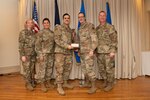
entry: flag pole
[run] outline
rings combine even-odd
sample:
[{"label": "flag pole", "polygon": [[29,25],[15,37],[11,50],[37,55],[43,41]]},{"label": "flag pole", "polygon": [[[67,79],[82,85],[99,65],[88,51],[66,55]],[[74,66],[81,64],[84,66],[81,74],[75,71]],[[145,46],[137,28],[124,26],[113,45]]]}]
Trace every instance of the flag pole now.
[{"label": "flag pole", "polygon": [[[34,64],[33,72],[32,73],[32,77],[33,79],[31,83],[34,88],[36,85],[36,77],[35,79],[36,71],[36,61]],[[33,19],[33,14],[34,4],[35,0],[32,0],[32,21]]]}]

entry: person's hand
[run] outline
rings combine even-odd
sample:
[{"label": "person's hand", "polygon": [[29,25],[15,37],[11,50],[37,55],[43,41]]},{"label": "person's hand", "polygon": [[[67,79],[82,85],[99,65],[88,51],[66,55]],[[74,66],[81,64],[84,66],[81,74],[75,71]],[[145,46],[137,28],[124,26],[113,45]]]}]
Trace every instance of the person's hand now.
[{"label": "person's hand", "polygon": [[78,56],[80,56],[80,52],[78,52]]},{"label": "person's hand", "polygon": [[110,53],[110,58],[114,58],[115,57],[115,53],[111,52],[113,53]]},{"label": "person's hand", "polygon": [[89,53],[89,56],[92,57],[94,53],[93,53],[92,49]]},{"label": "person's hand", "polygon": [[74,51],[78,52],[79,50],[80,49],[75,49]]},{"label": "person's hand", "polygon": [[69,50],[73,49],[73,48],[70,44],[68,47]]},{"label": "person's hand", "polygon": [[22,62],[26,62],[26,60],[27,60],[25,56],[22,56],[21,58]]}]

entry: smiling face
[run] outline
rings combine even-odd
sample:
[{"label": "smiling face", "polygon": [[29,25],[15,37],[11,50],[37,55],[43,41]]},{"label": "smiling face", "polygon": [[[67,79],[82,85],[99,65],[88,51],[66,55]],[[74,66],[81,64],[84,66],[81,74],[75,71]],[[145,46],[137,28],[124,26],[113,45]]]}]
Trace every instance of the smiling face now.
[{"label": "smiling face", "polygon": [[25,27],[30,30],[33,29],[34,24],[32,19],[28,19],[25,24]]},{"label": "smiling face", "polygon": [[44,30],[45,29],[49,29],[50,27],[50,22],[48,20],[44,20],[43,23]]},{"label": "smiling face", "polygon": [[102,23],[106,23],[106,13],[103,11],[99,13],[99,22]]},{"label": "smiling face", "polygon": [[78,19],[81,24],[85,22],[85,17],[83,13],[79,13],[78,15]]}]

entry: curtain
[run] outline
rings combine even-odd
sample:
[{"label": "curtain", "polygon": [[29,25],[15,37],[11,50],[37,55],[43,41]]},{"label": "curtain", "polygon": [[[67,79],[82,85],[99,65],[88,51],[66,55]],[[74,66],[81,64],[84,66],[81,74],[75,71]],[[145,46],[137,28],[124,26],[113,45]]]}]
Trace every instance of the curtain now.
[{"label": "curtain", "polygon": [[[118,42],[119,40],[118,47],[118,52],[116,58],[116,64],[115,75],[117,79],[124,78],[130,78],[128,79],[134,78],[140,75],[142,75],[141,60],[141,54],[142,48],[141,44],[143,43],[142,41],[142,37],[145,31],[144,23],[143,19],[145,18],[144,5],[144,0],[84,0],[85,7],[86,13],[86,17],[87,21],[92,23],[96,26],[95,27],[99,24],[98,19],[98,15],[101,10],[107,11],[106,10],[106,2],[109,2],[111,12],[112,22],[116,29],[118,34]],[[70,27],[76,29],[77,29],[78,21],[78,14],[80,10],[81,2],[81,0],[58,0],[58,4],[60,17],[61,23],[62,21],[62,15],[65,13],[69,13],[71,16],[71,22]],[[42,19],[46,17],[50,19],[51,23],[51,27],[52,31],[54,28],[54,12],[55,14],[54,0],[35,0],[37,4],[38,9],[39,21],[40,28],[42,29]],[[31,18],[32,14],[32,10],[33,0],[19,0],[19,12],[20,30],[23,28],[24,22],[27,18]],[[72,72],[70,76],[71,79],[78,78],[82,78],[82,74],[80,70],[80,67],[76,65],[75,59],[73,59],[73,65]],[[95,59],[95,65],[94,63],[96,74],[97,72],[97,77],[99,77],[99,75],[96,69],[97,69],[97,64]]]}]

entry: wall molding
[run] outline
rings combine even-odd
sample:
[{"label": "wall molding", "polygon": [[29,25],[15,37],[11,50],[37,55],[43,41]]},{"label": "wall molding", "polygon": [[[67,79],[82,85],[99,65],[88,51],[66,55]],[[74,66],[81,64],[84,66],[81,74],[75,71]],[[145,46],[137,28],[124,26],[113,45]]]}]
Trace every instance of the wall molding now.
[{"label": "wall molding", "polygon": [[21,70],[20,65],[15,65],[17,66],[12,66],[0,67],[0,74],[7,74],[16,72],[20,72],[20,68]]}]

